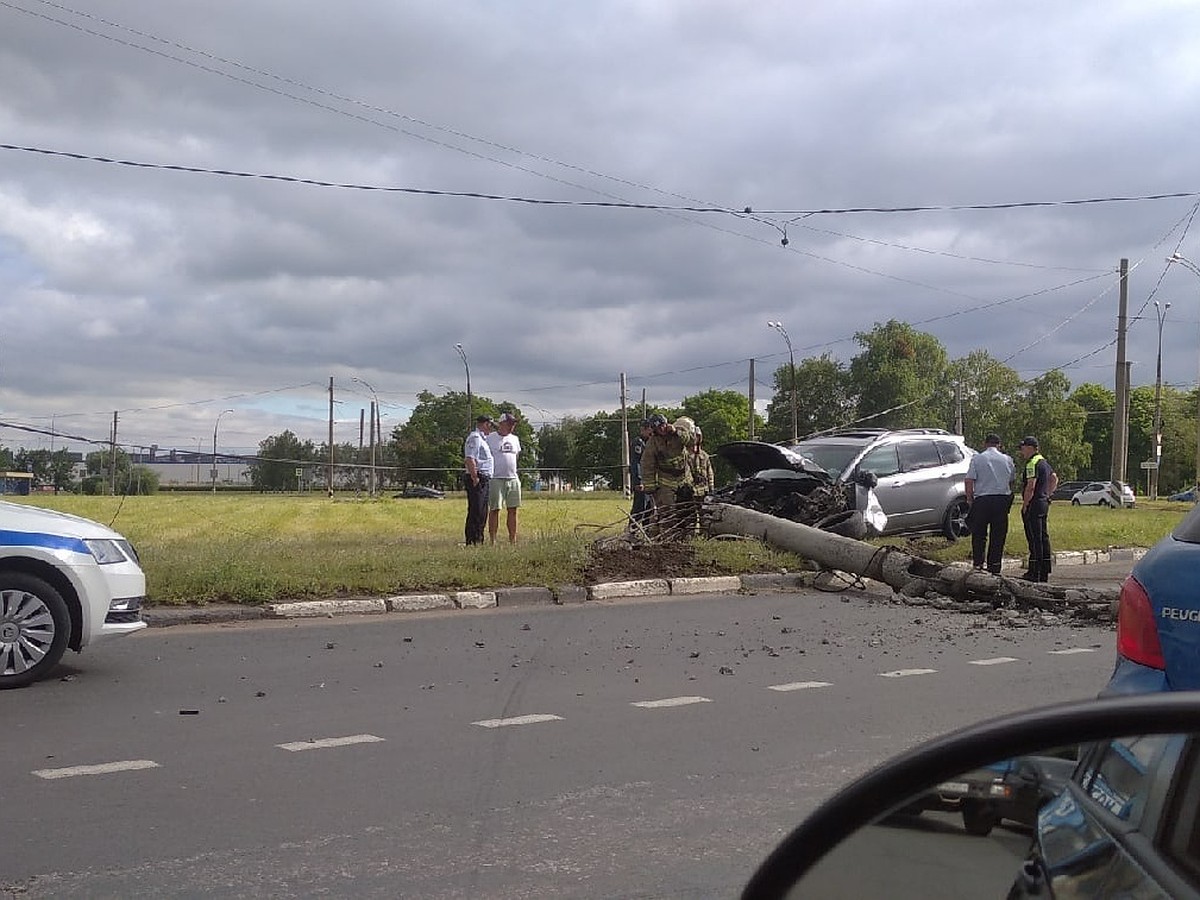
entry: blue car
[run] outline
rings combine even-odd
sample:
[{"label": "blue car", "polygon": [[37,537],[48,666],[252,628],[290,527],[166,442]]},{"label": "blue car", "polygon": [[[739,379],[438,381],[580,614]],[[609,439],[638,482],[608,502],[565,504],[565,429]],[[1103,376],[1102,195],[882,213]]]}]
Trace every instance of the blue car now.
[{"label": "blue car", "polygon": [[[1085,748],[1082,760],[1058,799],[1040,808],[1032,849],[1008,897],[1047,900],[1070,897],[1200,897],[1200,737],[1190,733],[1196,724],[1181,722],[1179,735],[1132,736],[1098,743]],[[1200,564],[1200,509],[1195,508],[1133,568],[1119,594],[1116,667],[1103,694],[1129,694],[1200,689],[1200,592],[1196,587]]]},{"label": "blue car", "polygon": [[1123,694],[1200,689],[1200,592],[1195,588],[1200,570],[1200,506],[1189,512],[1168,536],[1159,541],[1134,567],[1120,591],[1117,634],[1117,665],[1103,694]]}]

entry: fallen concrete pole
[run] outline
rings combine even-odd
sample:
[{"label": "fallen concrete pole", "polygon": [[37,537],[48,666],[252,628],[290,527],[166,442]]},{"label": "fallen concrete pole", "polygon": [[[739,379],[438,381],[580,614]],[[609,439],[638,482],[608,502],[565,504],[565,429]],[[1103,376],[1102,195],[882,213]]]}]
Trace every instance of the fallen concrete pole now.
[{"label": "fallen concrete pole", "polygon": [[710,535],[738,535],[756,538],[811,561],[823,569],[843,571],[886,584],[908,603],[974,611],[1001,607],[1035,609],[1070,617],[1105,622],[1115,618],[1117,591],[1030,582],[957,565],[949,565],[908,554],[898,547],[874,545],[745,508],[722,503],[708,506],[707,530]]}]

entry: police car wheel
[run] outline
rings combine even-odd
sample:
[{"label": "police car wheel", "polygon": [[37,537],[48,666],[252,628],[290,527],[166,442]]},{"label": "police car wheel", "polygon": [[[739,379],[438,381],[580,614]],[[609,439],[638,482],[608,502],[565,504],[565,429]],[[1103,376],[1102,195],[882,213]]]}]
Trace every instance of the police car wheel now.
[{"label": "police car wheel", "polygon": [[41,579],[21,572],[0,572],[0,689],[23,687],[49,673],[60,661],[65,651],[70,633],[70,616],[65,602],[57,590]]}]

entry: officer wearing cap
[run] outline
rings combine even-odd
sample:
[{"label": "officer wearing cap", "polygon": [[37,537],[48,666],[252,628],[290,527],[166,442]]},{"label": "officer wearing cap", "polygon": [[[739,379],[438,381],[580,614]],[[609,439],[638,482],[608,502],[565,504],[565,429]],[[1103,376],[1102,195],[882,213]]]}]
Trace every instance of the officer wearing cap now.
[{"label": "officer wearing cap", "polygon": [[1050,465],[1040,453],[1038,439],[1033,436],[1027,436],[1020,441],[1019,450],[1024,461],[1022,473],[1022,518],[1029,548],[1029,567],[1022,577],[1029,581],[1046,582],[1051,571],[1052,556],[1047,524],[1050,496],[1057,487],[1059,480]]},{"label": "officer wearing cap", "polygon": [[969,508],[967,522],[971,532],[973,565],[977,569],[987,568],[992,574],[1000,574],[1004,547],[1007,535],[1009,515],[1013,501],[1012,483],[1015,475],[1014,463],[1011,457],[1000,451],[1001,439],[997,433],[990,433],[985,437],[985,449],[971,458],[965,478],[965,493]]},{"label": "officer wearing cap", "polygon": [[479,415],[476,420],[476,427],[467,437],[464,444],[465,485],[467,496],[467,511],[465,527],[465,541],[467,545],[483,544],[485,526],[488,516],[489,483],[493,473],[494,461],[487,437],[493,425],[493,421],[489,415]]}]

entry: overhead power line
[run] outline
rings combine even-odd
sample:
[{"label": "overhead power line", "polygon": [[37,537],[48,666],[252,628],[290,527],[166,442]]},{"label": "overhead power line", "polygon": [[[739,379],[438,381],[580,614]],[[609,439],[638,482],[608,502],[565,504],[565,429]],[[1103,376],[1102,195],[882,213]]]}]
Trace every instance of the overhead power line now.
[{"label": "overhead power line", "polygon": [[793,210],[757,210],[747,207],[740,210],[710,205],[673,205],[610,200],[571,200],[495,194],[480,192],[343,182],[278,174],[129,160],[79,152],[4,143],[0,143],[0,149],[135,168],[248,179],[257,179],[337,189],[474,199],[547,206],[626,209],[670,212],[717,213],[739,217],[762,216],[873,213],[905,213],[973,210],[989,210],[1106,204],[1200,197],[1200,191],[1060,200],[1021,201],[1007,203],[894,207],[856,207],[815,209],[799,213]]}]

